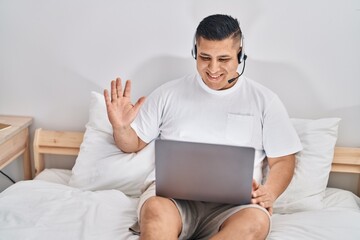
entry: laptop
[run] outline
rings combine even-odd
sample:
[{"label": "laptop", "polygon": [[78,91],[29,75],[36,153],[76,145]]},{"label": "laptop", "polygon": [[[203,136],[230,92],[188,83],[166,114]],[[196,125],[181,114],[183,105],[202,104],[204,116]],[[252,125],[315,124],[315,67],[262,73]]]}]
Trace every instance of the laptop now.
[{"label": "laptop", "polygon": [[155,142],[155,165],[156,187],[156,195],[169,198],[187,200],[222,203],[233,204],[248,204],[251,200],[255,148],[212,144],[187,142],[157,139]]}]

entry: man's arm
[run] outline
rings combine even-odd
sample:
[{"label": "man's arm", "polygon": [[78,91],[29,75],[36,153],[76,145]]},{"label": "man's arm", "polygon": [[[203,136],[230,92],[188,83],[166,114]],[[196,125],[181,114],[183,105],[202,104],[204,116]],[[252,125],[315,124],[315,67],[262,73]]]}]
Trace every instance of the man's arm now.
[{"label": "man's arm", "polygon": [[289,184],[293,176],[295,167],[295,154],[285,156],[276,158],[268,158],[269,165],[270,169],[265,185],[260,185],[255,182],[253,188],[254,188],[253,195],[252,203],[258,204],[269,210],[270,214],[272,214],[273,205],[275,201],[285,190]]},{"label": "man's arm", "polygon": [[137,135],[135,131],[129,126],[127,127],[122,129],[122,128],[117,129],[113,127],[113,135],[116,145],[124,152],[128,153],[137,152],[144,148],[147,144],[140,139]]},{"label": "man's arm", "polygon": [[104,89],[104,94],[108,117],[111,124],[113,128],[113,134],[115,142],[118,148],[125,152],[136,152],[140,150],[146,146],[146,143],[141,140],[137,135],[130,125],[133,121],[138,113],[140,108],[145,101],[145,97],[141,97],[133,106],[130,99],[131,88],[131,84],[130,80],[126,81],[124,92],[122,90],[121,78],[117,78],[116,81],[111,81],[111,97],[108,91]]}]

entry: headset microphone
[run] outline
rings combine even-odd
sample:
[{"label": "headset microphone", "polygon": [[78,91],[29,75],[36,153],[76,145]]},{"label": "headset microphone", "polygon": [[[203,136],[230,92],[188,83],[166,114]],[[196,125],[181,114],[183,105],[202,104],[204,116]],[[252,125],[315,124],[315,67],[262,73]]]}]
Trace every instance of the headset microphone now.
[{"label": "headset microphone", "polygon": [[244,73],[245,65],[247,57],[247,55],[244,55],[243,58],[243,67],[241,73],[237,76],[228,80],[229,85],[230,84],[236,80]]},{"label": "headset microphone", "polygon": [[229,85],[230,84],[236,80],[240,77],[240,73],[239,75],[235,77],[228,80]]}]

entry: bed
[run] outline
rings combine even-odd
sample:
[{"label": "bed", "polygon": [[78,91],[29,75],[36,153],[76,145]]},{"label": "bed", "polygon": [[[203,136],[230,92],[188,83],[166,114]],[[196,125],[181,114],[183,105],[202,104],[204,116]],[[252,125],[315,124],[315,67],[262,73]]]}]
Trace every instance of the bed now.
[{"label": "bed", "polygon": [[[92,93],[89,115],[89,121],[84,132],[58,131],[37,129],[34,138],[34,155],[35,179],[18,182],[0,193],[0,240],[19,239],[53,239],[98,239],[107,240],[138,239],[138,236],[133,235],[127,230],[136,220],[136,209],[139,195],[144,187],[154,179],[154,160],[153,143],[149,145],[137,154],[126,154],[117,149],[112,138],[111,127],[108,122],[101,94]],[[292,119],[304,147],[303,151],[297,154],[295,174],[287,190],[281,195],[276,203],[272,220],[272,229],[268,240],[290,239],[360,239],[360,198],[350,191],[326,187],[330,171],[352,174],[360,174],[360,148],[335,147],[339,122],[338,118],[314,119]],[[77,156],[75,164],[72,170],[45,168],[48,155]]]}]

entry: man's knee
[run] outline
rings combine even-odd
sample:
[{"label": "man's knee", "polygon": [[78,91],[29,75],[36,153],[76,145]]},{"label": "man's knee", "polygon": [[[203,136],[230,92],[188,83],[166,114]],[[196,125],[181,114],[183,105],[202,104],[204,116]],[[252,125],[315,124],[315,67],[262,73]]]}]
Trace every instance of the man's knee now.
[{"label": "man's knee", "polygon": [[224,230],[227,228],[231,228],[231,233],[234,229],[238,234],[243,235],[252,236],[253,239],[264,239],[267,235],[269,231],[270,227],[270,219],[268,214],[264,211],[260,209],[254,208],[248,208],[240,211],[236,213],[227,219],[222,226],[220,230]]},{"label": "man's knee", "polygon": [[148,199],[144,204],[141,209],[140,218],[140,222],[144,221],[159,222],[157,223],[163,222],[169,224],[181,225],[181,218],[176,206],[170,199],[155,196]]},{"label": "man's knee", "polygon": [[157,218],[162,216],[162,210],[163,206],[161,202],[163,200],[157,197],[151,197],[145,202],[141,209],[141,219],[146,218],[150,218],[152,219]]},{"label": "man's knee", "polygon": [[176,206],[171,200],[165,198],[157,197],[151,197],[144,203],[141,209],[139,222],[140,224],[141,239],[176,239],[180,233],[182,225],[181,218]]},{"label": "man's knee", "polygon": [[261,239],[266,237],[269,232],[270,228],[270,219],[268,215],[264,212],[261,210],[257,210],[255,215],[254,218],[254,224],[251,224],[250,229],[250,234],[251,232],[255,239]]}]

